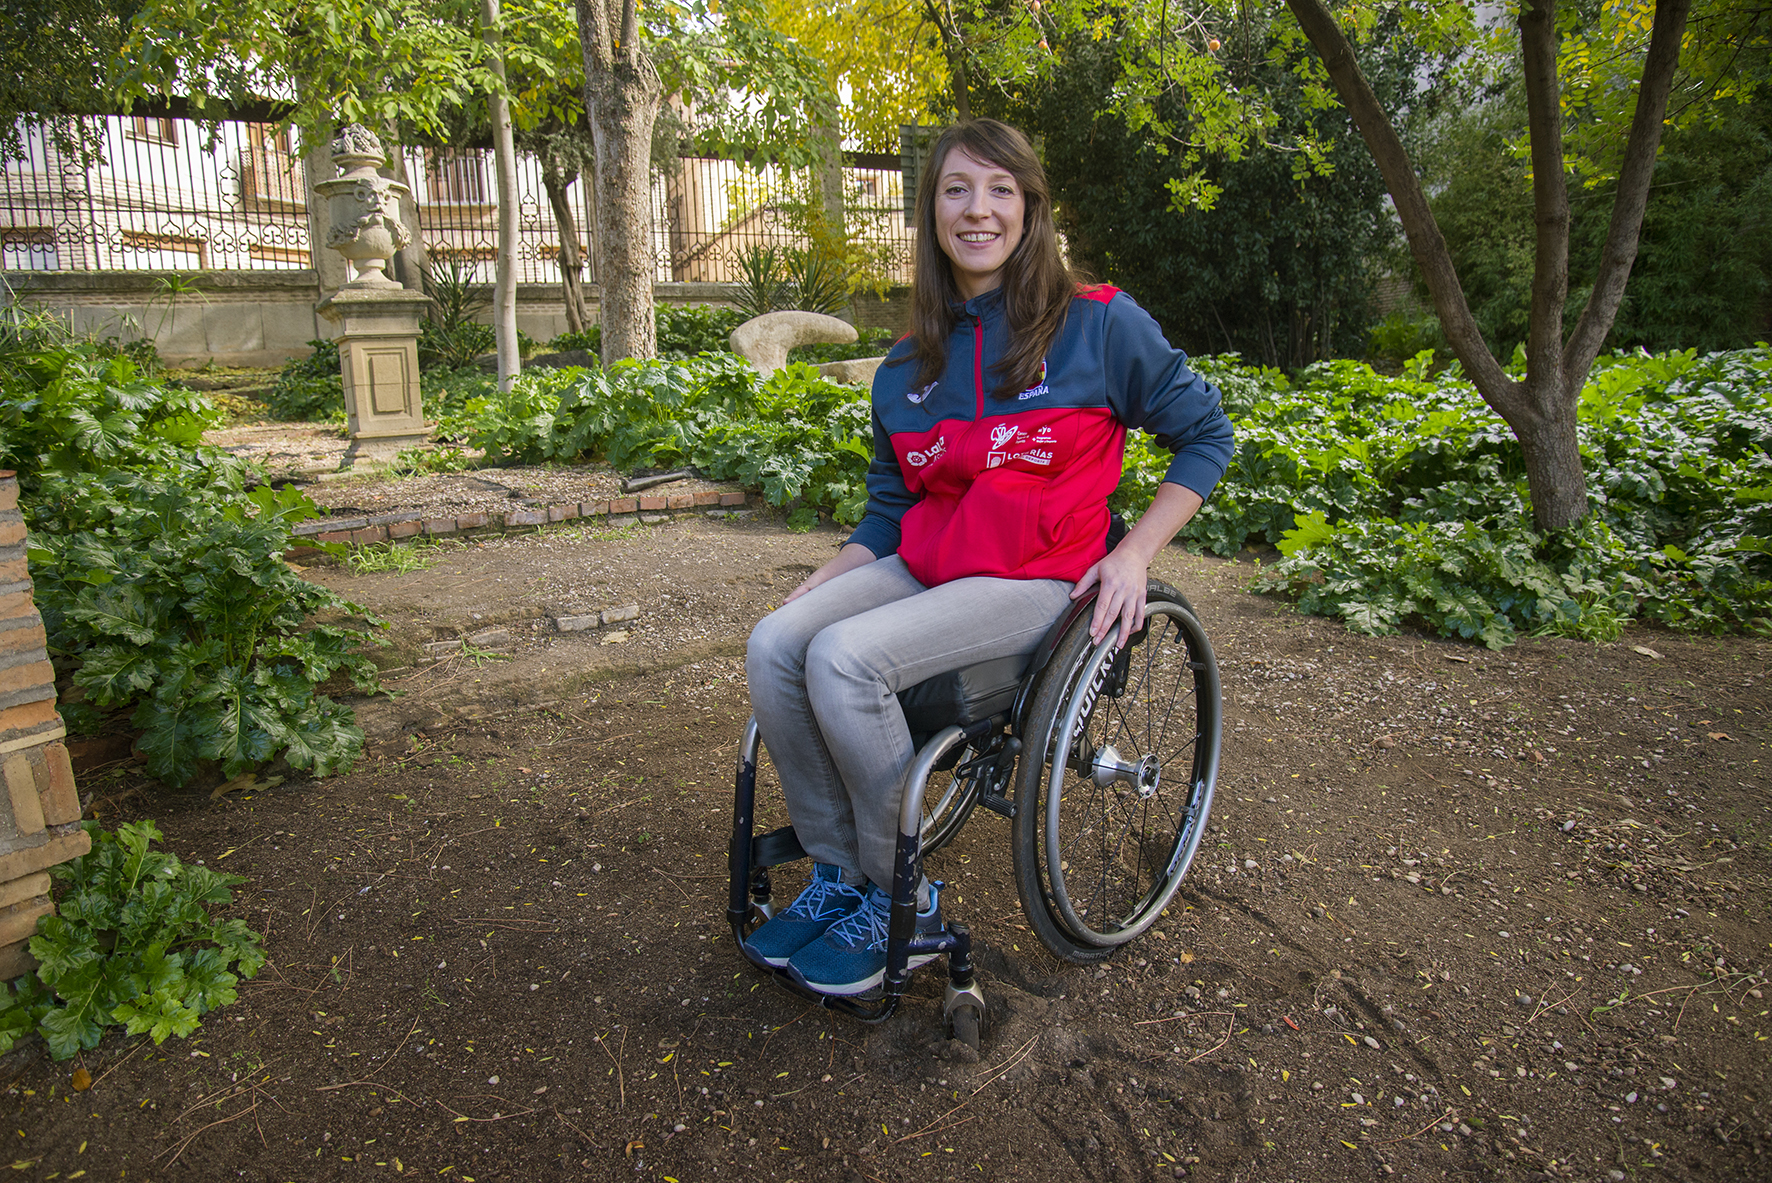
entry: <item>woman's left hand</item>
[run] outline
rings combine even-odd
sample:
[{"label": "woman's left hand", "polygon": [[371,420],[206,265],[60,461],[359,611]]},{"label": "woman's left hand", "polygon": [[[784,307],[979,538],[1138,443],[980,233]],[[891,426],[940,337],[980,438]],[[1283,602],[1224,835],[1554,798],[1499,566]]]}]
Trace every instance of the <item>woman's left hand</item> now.
[{"label": "woman's left hand", "polygon": [[1191,489],[1167,481],[1159,485],[1150,507],[1114,550],[1088,569],[1075,585],[1070,598],[1077,600],[1099,583],[1100,592],[1094,607],[1090,630],[1091,639],[1098,643],[1118,624],[1117,644],[1123,648],[1144,620],[1148,586],[1148,570],[1150,559],[1172,539],[1201,506],[1202,498]]},{"label": "woman's left hand", "polygon": [[1119,635],[1116,644],[1122,648],[1143,620],[1148,587],[1148,565],[1123,544],[1089,568],[1077,583],[1071,594],[1073,600],[1080,598],[1092,587],[1100,584],[1100,592],[1096,600],[1090,626],[1091,640],[1098,643],[1118,624]]}]

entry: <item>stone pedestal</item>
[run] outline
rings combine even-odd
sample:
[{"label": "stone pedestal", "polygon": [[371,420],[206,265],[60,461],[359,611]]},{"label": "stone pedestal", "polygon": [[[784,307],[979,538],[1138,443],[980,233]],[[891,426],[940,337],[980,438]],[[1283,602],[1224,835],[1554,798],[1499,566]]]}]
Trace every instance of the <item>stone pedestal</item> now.
[{"label": "stone pedestal", "polygon": [[341,129],[330,150],[340,176],[313,185],[328,202],[330,224],[325,243],[352,263],[356,277],[319,305],[317,311],[341,327],[336,339],[339,348],[350,444],[343,461],[346,468],[362,461],[391,461],[400,451],[422,444],[428,436],[421,400],[417,351],[419,320],[430,304],[428,297],[405,289],[384,274],[389,257],[412,240],[400,216],[401,199],[408,194],[407,186],[380,176],[377,170],[385,158],[379,140],[365,128],[353,124]]},{"label": "stone pedestal", "polygon": [[429,298],[394,285],[356,287],[348,285],[318,306],[319,313],[340,326],[336,339],[340,355],[350,443],[345,458],[346,467],[361,461],[391,461],[400,451],[422,445],[429,436],[421,399],[417,347],[419,322],[429,305]]}]

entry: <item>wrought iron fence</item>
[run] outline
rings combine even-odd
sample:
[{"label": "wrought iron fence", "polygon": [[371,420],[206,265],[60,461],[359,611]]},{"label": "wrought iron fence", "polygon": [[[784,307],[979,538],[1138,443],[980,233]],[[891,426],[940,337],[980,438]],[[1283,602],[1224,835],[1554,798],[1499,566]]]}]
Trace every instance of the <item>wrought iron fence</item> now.
[{"label": "wrought iron fence", "polygon": [[[300,269],[312,266],[307,177],[289,134],[259,123],[223,122],[212,135],[190,120],[107,116],[93,121],[99,145],[91,161],[64,155],[42,134],[30,135],[28,156],[0,169],[0,268],[41,271]],[[654,176],[652,197],[656,278],[660,281],[737,281],[745,253],[754,248],[803,246],[806,203],[817,199],[811,174],[720,159],[685,157]],[[457,261],[483,282],[492,279],[497,237],[496,192],[489,152],[409,149],[401,161],[417,207],[421,242],[430,255]],[[903,180],[887,159],[845,169],[845,220],[850,241],[865,255],[870,273],[887,282],[909,282],[914,232],[902,226]],[[518,160],[519,282],[558,282],[562,226],[534,156]],[[584,280],[595,281],[594,223],[586,185],[575,181],[560,198],[578,242]]]},{"label": "wrought iron fence", "polygon": [[212,137],[191,121],[145,117],[107,117],[95,120],[99,148],[90,162],[63,154],[40,133],[29,134],[27,158],[8,163],[0,176],[0,259],[5,269],[38,271],[295,269],[311,266],[305,183],[299,159],[290,151],[288,135],[265,125],[236,122],[220,124]]}]

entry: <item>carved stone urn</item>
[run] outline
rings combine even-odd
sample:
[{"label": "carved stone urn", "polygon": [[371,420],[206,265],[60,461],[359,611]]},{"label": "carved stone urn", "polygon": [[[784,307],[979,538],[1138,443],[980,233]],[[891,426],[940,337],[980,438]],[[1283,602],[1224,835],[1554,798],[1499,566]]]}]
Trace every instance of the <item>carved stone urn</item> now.
[{"label": "carved stone urn", "polygon": [[411,242],[411,234],[400,218],[400,200],[410,194],[406,185],[381,176],[377,170],[386,157],[377,136],[359,124],[351,124],[341,129],[331,146],[331,156],[340,174],[335,178],[315,183],[314,189],[327,199],[330,221],[325,244],[343,255],[355,268],[355,277],[347,287],[398,286],[384,271],[391,256]]}]

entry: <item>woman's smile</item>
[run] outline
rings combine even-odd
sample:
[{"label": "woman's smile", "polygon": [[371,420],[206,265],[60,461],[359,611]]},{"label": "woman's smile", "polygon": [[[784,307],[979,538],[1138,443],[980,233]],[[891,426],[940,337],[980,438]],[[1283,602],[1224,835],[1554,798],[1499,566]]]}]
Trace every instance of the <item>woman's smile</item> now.
[{"label": "woman's smile", "polygon": [[952,263],[956,285],[968,300],[1001,285],[1003,267],[1021,241],[1026,201],[1013,175],[995,165],[978,160],[961,148],[954,148],[943,163],[935,219],[942,249]]}]

